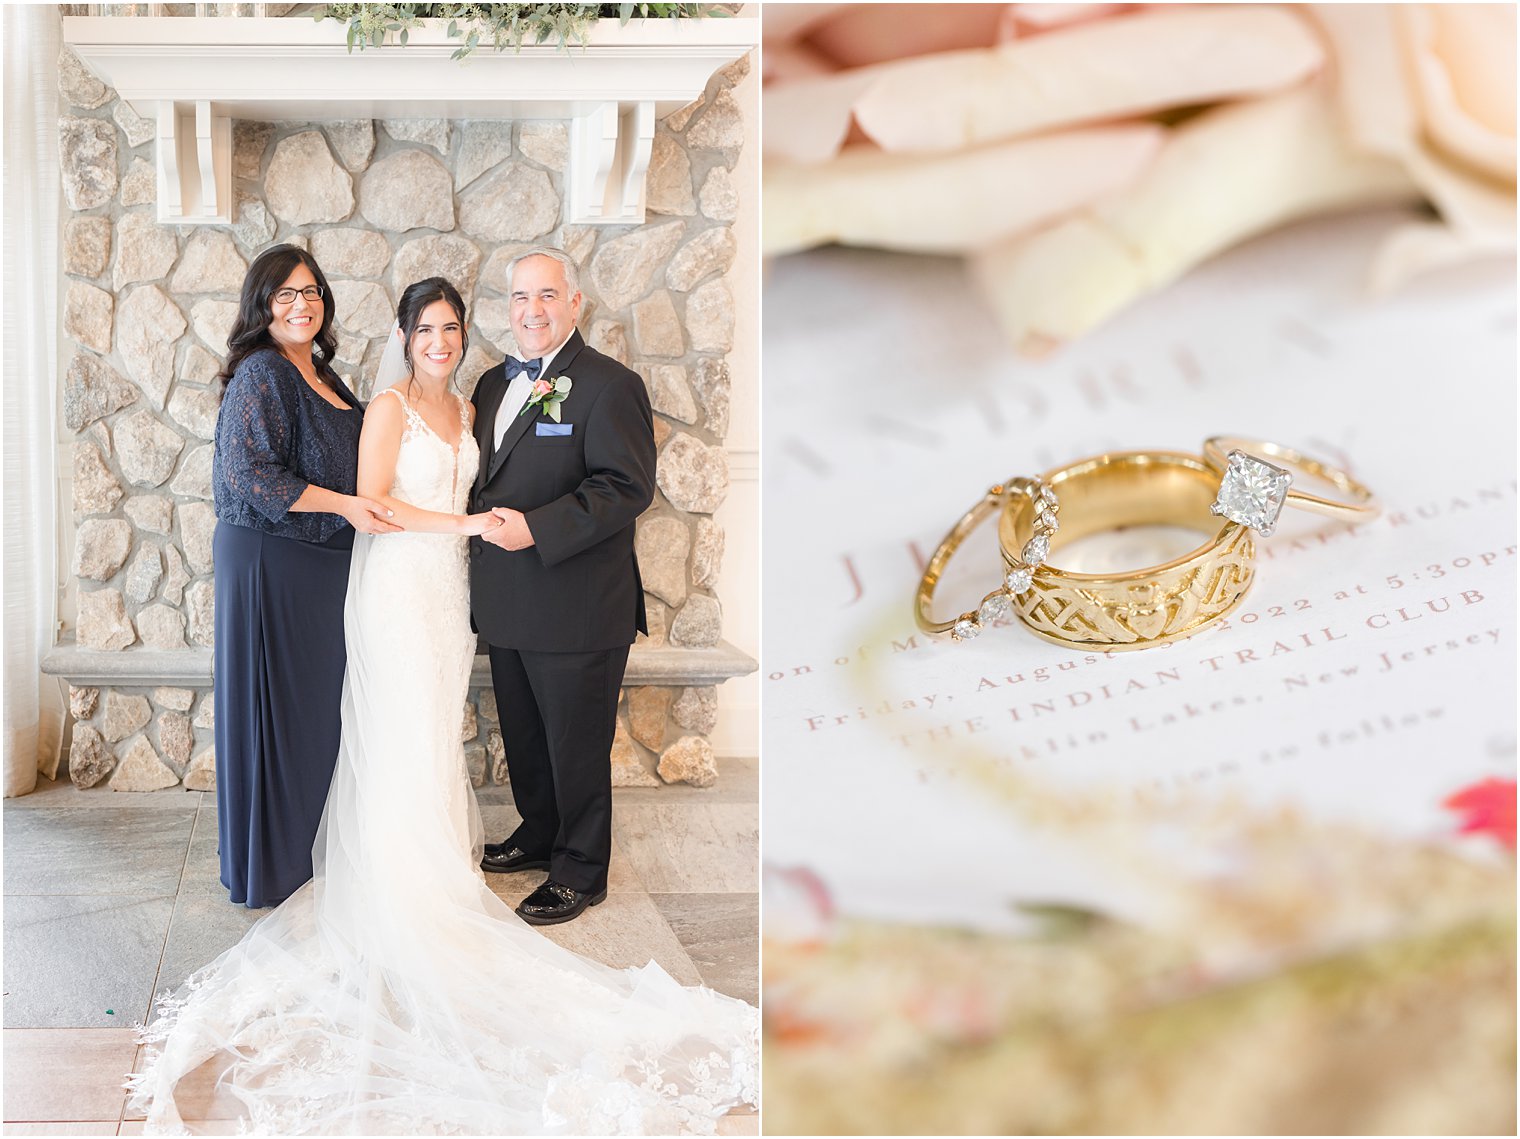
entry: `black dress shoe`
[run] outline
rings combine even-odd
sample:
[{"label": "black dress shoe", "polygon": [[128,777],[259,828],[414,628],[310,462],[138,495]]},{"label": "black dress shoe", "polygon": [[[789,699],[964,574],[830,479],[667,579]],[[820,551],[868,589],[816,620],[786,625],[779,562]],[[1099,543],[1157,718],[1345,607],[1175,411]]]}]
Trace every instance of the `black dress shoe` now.
[{"label": "black dress shoe", "polygon": [[502,844],[486,844],[483,857],[480,865],[483,871],[504,873],[530,869],[548,870],[551,864],[547,858],[531,856],[519,848]]},{"label": "black dress shoe", "polygon": [[606,888],[595,894],[584,893],[551,880],[544,883],[517,906],[516,912],[525,922],[535,925],[556,924],[572,920],[577,917],[587,908],[601,903],[607,896]]}]

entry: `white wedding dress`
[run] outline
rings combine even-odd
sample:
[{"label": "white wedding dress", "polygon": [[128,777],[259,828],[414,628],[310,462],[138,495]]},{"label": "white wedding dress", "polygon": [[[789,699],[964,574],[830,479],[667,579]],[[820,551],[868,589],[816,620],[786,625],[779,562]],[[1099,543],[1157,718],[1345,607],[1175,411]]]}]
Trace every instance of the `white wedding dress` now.
[{"label": "white wedding dress", "polygon": [[[209,1059],[228,1066],[223,1084],[245,1107],[249,1128],[262,1133],[435,1134],[706,1134],[732,1105],[757,1102],[758,1016],[752,1006],[706,989],[681,987],[656,964],[620,971],[577,957],[526,925],[486,886],[479,869],[481,825],[461,746],[461,717],[473,655],[465,539],[450,534],[356,536],[345,613],[348,659],[342,705],[342,740],[331,790],[314,848],[315,879],[250,928],[244,938],[159,1003],[157,1019],[143,1031],[145,1062],[128,1083],[150,1133],[184,1133],[175,1084]],[[393,495],[428,510],[464,513],[480,456],[461,407],[462,433],[457,455],[408,405]]]}]

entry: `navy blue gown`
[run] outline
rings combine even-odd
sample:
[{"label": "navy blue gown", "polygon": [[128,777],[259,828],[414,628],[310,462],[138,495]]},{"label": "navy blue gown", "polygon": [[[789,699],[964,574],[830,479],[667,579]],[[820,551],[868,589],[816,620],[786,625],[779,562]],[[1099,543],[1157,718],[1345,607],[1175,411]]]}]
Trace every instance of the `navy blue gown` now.
[{"label": "navy blue gown", "polygon": [[288,511],[310,483],[344,494],[355,494],[362,407],[335,376],[332,387],[348,406],[340,410],[312,391],[293,364],[273,350],[261,350],[243,360],[228,384],[217,422],[212,477],[218,523],[213,543],[215,596],[214,687],[216,782],[221,880],[233,901],[255,908],[279,904],[312,876],[312,847],[333,774],[339,740],[340,704],[345,662],[343,611],[354,531],[340,515]]}]

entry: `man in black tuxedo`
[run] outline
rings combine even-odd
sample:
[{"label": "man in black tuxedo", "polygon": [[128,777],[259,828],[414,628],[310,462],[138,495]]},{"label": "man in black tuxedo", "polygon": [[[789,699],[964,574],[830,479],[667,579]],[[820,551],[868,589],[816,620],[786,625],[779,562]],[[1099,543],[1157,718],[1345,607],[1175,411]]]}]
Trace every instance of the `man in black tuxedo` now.
[{"label": "man in black tuxedo", "polygon": [[[561,251],[541,247],[517,257],[508,267],[510,322],[523,360],[510,358],[482,375],[474,395],[476,435],[482,458],[471,510],[493,509],[504,521],[489,536],[471,539],[472,614],[476,627],[487,643],[511,786],[522,823],[503,843],[486,845],[484,870],[548,869],[548,879],[516,908],[533,925],[568,921],[605,898],[611,847],[611,749],[618,699],[629,650],[637,631],[647,631],[643,592],[634,550],[635,520],[653,501],[656,456],[651,407],[639,375],[586,345],[575,327],[581,305],[575,264]],[[545,386],[568,377],[570,390],[544,393]]]}]

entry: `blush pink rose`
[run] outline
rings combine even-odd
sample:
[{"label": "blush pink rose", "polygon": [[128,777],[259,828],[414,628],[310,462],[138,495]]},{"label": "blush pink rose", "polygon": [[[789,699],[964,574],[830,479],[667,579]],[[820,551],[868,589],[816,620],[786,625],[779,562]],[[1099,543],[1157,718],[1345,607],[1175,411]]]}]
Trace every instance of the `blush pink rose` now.
[{"label": "blush pink rose", "polygon": [[540,378],[534,382],[532,391],[535,397],[541,397],[550,393],[554,389],[552,384],[548,379]]}]

